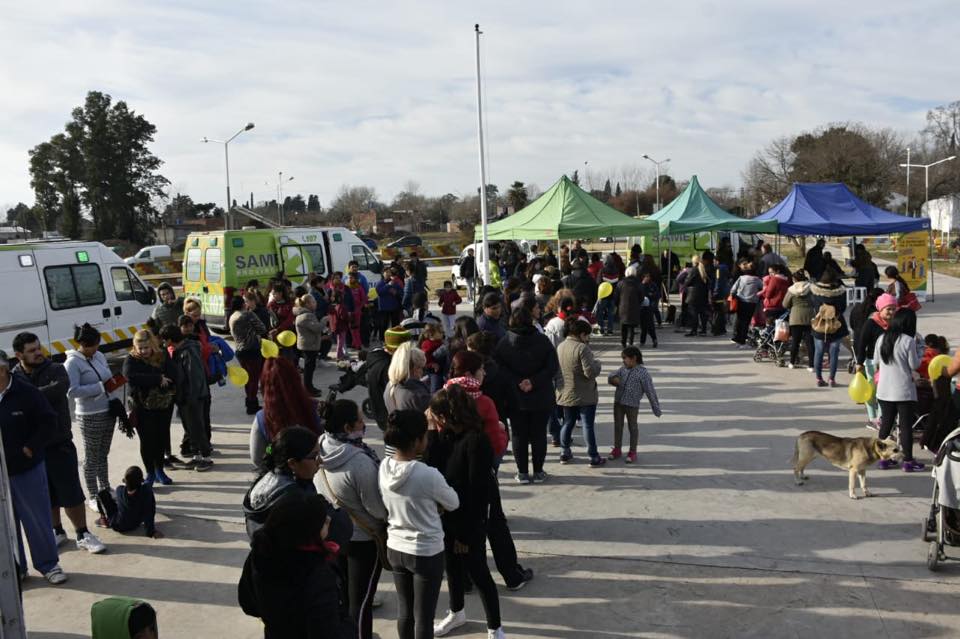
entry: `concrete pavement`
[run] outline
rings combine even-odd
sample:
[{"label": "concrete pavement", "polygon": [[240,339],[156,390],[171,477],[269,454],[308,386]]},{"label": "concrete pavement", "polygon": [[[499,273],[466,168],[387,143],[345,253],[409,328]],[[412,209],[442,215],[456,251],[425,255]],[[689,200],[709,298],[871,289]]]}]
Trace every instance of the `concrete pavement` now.
[{"label": "concrete pavement", "polygon": [[[640,460],[634,467],[611,461],[602,469],[587,468],[582,445],[575,449],[579,463],[560,467],[555,449],[549,449],[547,484],[520,487],[512,481],[514,466],[507,460],[500,472],[504,504],[523,564],[536,570],[536,578],[520,593],[501,591],[504,625],[509,637],[794,637],[804,635],[859,637],[956,637],[960,621],[955,602],[960,592],[960,562],[930,574],[924,564],[926,548],[919,535],[931,488],[929,474],[870,471],[867,480],[876,497],[852,502],[846,497],[847,474],[819,460],[812,465],[808,485],[795,487],[789,466],[795,435],[811,428],[849,436],[865,435],[863,409],[850,403],[845,388],[817,389],[809,372],[753,363],[750,351],[738,351],[724,338],[686,338],[666,329],[658,350],[644,350],[665,412],[658,421],[642,406]],[[27,580],[24,601],[31,637],[89,637],[89,606],[100,597],[121,594],[143,597],[158,607],[162,637],[262,637],[259,621],[244,616],[236,604],[236,587],[247,546],[239,504],[251,478],[247,450],[248,423],[239,388],[214,389],[216,468],[208,473],[175,472],[175,486],[157,489],[163,540],[101,531],[110,552],[98,557],[70,548],[61,557],[70,581],[55,589],[34,574]],[[937,300],[921,310],[921,331],[942,333],[959,346],[960,280],[937,276]],[[375,614],[377,631],[384,638],[396,636],[394,591],[388,574],[382,581],[384,604]],[[135,441],[116,436],[110,474],[118,484],[124,468],[139,461]],[[597,435],[605,453],[612,442],[612,388],[602,383]],[[475,595],[467,598],[468,625],[453,636],[483,636],[482,609]],[[594,342],[606,375],[619,365],[619,343],[605,337]],[[336,379],[332,365],[324,365],[319,381],[325,386]],[[446,592],[442,593],[438,613],[446,609]],[[346,395],[359,400],[363,388]]]}]

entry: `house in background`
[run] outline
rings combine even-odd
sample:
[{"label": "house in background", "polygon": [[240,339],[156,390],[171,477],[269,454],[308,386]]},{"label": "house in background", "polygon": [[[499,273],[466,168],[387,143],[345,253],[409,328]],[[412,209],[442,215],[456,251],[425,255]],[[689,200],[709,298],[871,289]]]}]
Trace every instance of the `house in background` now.
[{"label": "house in background", "polygon": [[30,239],[35,234],[21,226],[0,226],[0,243],[5,243],[14,242],[20,240]]}]

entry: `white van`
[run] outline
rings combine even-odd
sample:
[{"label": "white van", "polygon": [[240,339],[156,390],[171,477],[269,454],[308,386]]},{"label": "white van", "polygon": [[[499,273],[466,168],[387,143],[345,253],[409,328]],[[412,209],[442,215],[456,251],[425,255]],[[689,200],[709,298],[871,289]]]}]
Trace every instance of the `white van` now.
[{"label": "white van", "polygon": [[141,281],[135,272],[111,249],[98,242],[56,241],[0,245],[0,297],[4,305],[0,318],[0,346],[12,355],[12,340],[16,334],[26,331],[36,334],[47,352],[56,357],[77,346],[73,339],[75,327],[87,322],[101,331],[101,350],[108,351],[129,346],[136,331],[146,326],[156,300],[155,291]]},{"label": "white van", "polygon": [[125,258],[124,262],[129,265],[134,265],[144,263],[152,263],[171,259],[171,248],[166,245],[152,245],[141,248],[135,255]]}]

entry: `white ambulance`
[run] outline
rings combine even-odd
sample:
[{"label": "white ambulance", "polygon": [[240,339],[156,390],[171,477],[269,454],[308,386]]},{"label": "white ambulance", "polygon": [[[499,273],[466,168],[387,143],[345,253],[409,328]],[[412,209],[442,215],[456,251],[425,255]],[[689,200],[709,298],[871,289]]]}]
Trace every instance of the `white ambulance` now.
[{"label": "white ambulance", "polygon": [[108,351],[129,346],[135,331],[146,327],[157,297],[154,289],[144,284],[133,270],[111,249],[98,242],[68,241],[28,242],[0,245],[0,346],[12,356],[12,340],[16,334],[26,331],[36,334],[48,353],[59,358],[68,350],[78,346],[73,340],[75,327],[87,322],[101,331],[101,350]]}]

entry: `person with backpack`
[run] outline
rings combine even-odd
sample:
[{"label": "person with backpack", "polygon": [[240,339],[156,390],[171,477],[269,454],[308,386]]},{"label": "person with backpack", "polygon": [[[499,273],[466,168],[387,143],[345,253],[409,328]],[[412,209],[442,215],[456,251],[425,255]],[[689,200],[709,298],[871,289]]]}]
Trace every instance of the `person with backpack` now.
[{"label": "person with backpack", "polygon": [[[818,387],[836,386],[836,372],[838,367],[840,344],[849,331],[844,316],[846,308],[846,288],[839,282],[835,270],[825,268],[819,280],[810,286],[811,298],[814,314],[811,324],[814,342],[814,371]],[[830,368],[828,381],[824,381],[822,373],[824,351],[829,353]]]}]

